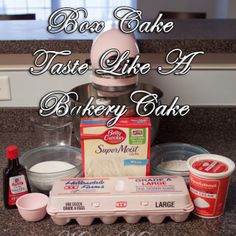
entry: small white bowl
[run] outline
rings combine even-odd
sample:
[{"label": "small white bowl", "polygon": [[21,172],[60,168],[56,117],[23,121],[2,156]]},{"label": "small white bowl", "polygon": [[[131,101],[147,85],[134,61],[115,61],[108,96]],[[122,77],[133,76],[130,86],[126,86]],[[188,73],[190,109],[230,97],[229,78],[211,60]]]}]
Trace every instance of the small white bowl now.
[{"label": "small white bowl", "polygon": [[16,202],[16,205],[20,214],[24,220],[33,222],[42,220],[45,217],[46,213],[46,209],[48,202],[48,196],[44,194],[40,193],[28,193],[18,198]]}]

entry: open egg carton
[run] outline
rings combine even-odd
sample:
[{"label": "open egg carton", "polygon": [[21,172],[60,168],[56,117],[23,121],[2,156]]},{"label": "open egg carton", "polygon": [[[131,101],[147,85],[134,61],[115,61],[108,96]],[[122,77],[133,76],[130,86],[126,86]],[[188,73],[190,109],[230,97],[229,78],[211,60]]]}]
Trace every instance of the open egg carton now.
[{"label": "open egg carton", "polygon": [[185,183],[182,177],[178,176],[158,176],[153,177],[122,177],[100,178],[86,178],[64,179],[55,183],[50,193],[49,201],[47,211],[56,225],[66,225],[71,219],[75,219],[80,225],[92,225],[94,218],[100,218],[104,224],[111,224],[115,222],[118,217],[123,217],[127,223],[137,223],[141,217],[147,217],[150,223],[160,223],[168,216],[176,222],[182,222],[186,220],[189,214],[194,208]]}]

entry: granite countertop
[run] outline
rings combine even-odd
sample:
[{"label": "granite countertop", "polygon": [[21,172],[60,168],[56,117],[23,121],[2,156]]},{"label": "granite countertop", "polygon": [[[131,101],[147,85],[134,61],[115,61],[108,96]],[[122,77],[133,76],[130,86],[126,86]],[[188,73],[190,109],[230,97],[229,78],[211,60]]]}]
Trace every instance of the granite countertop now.
[{"label": "granite countertop", "polygon": [[[153,39],[173,39],[177,40],[188,39],[208,39],[225,40],[236,39],[236,31],[231,29],[235,28],[236,19],[184,19],[186,20],[178,19],[172,19],[174,24],[174,28],[170,32],[166,33],[158,32],[160,33],[153,32],[149,32],[141,33],[135,30],[135,37],[140,40]],[[81,33],[78,31],[71,33],[65,33],[64,31],[57,33],[49,33],[47,30],[48,25],[48,21],[38,20],[25,20],[17,21],[12,20],[10,21],[0,21],[0,27],[4,29],[4,33],[0,35],[0,40],[60,40],[92,40],[96,37],[98,33],[93,33],[87,32]],[[104,31],[111,28],[111,21],[107,21],[109,22],[105,22],[105,27]],[[161,21],[165,22],[170,20],[161,19]],[[115,24],[118,24],[118,21],[114,20]],[[145,21],[147,20],[141,20],[140,24]],[[81,18],[80,24],[83,20]]]},{"label": "granite countertop", "polygon": [[[192,19],[190,20],[174,20],[174,29],[168,33],[141,33],[135,32],[135,36],[141,53],[165,53],[174,48],[180,48],[188,52],[202,50],[209,53],[236,53],[236,33],[235,29],[236,19]],[[69,34],[62,32],[55,34],[51,34],[47,32],[47,21],[26,21],[4,21],[0,22],[0,28],[4,29],[2,34],[0,36],[0,53],[9,54],[17,54],[32,53],[38,49],[43,48],[47,50],[70,50],[74,53],[86,53],[90,52],[93,39],[98,35],[94,33],[82,33],[76,32]]]},{"label": "granite countertop", "polygon": [[[64,226],[58,226],[53,223],[49,216],[40,222],[32,223],[27,223],[21,218],[16,210],[7,210],[3,209],[2,195],[0,201],[0,222],[1,220],[0,231],[2,236],[8,236],[55,235],[59,236],[70,235],[91,235],[106,236],[111,235],[116,236],[120,235],[124,236],[129,235],[181,235],[196,235],[200,236],[211,235],[217,236],[218,235],[236,235],[236,172],[234,172],[230,186],[224,215],[215,219],[202,219],[191,214],[187,221],[182,223],[176,223],[167,218],[162,224],[150,224],[145,218],[136,224],[126,224],[123,219],[119,219],[114,225],[104,225],[97,219],[91,226],[81,227],[74,221]],[[207,108],[201,109],[195,108],[189,116],[190,117],[163,119],[161,123],[159,135],[161,142],[183,142],[196,144],[208,149],[211,153],[215,153],[226,156],[236,161],[236,135],[235,108]],[[1,120],[0,125],[1,129],[0,138],[0,167],[1,171],[6,165],[7,161],[4,155],[4,150],[7,145],[12,144],[19,145],[21,153],[31,148],[34,141],[34,135],[31,131],[27,122],[28,115],[32,113],[14,111],[6,109],[2,109],[0,114]],[[75,146],[79,146],[75,138],[72,143]],[[0,189],[2,193],[2,179],[0,179]],[[21,118],[17,117],[20,113]]]}]

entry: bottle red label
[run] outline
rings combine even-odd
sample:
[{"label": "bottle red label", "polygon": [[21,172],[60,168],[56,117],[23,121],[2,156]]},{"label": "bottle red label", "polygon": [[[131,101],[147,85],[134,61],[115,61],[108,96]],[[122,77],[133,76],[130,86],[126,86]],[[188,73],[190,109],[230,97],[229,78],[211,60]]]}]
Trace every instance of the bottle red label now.
[{"label": "bottle red label", "polygon": [[28,191],[26,180],[24,175],[17,175],[19,176],[10,177],[9,180],[9,185],[8,200],[8,204],[10,205],[14,205],[16,204],[16,200],[21,196],[29,192]]}]

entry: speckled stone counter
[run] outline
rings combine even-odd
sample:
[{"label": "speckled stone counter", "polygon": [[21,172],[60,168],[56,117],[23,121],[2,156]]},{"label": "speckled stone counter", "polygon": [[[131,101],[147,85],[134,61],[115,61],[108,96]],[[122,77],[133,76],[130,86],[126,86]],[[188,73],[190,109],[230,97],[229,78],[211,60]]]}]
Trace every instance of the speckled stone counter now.
[{"label": "speckled stone counter", "polygon": [[[180,40],[156,39],[138,39],[137,42],[141,53],[164,53],[168,52],[174,48],[181,48],[184,52],[203,51],[206,53],[236,53],[236,40],[232,39],[227,40],[205,39],[185,39]],[[69,50],[73,53],[89,53],[92,45],[92,40],[14,40],[8,41],[4,40],[0,42],[0,54],[31,54],[38,50],[38,49],[43,48],[46,50],[55,50],[60,51],[65,50]]]},{"label": "speckled stone counter", "polygon": [[[200,50],[210,53],[232,53],[236,52],[236,31],[235,29],[236,19],[200,19],[182,20],[174,19],[174,28],[168,33],[160,33],[154,32],[150,33],[139,33],[136,29],[135,34],[141,53],[165,53],[174,48],[180,48],[186,52],[190,52]],[[48,21],[39,21],[4,21],[0,22],[0,28],[4,29],[2,34],[0,34],[0,54],[7,53],[9,54],[14,53],[32,53],[38,49],[43,48],[47,50],[70,50],[74,53],[89,53],[91,48],[92,40],[98,35],[95,33],[91,33],[87,32],[83,33],[76,32],[69,34],[62,32],[56,34],[52,34],[47,31]]]},{"label": "speckled stone counter", "polygon": [[[125,236],[131,235],[138,236],[161,235],[174,235],[178,236],[189,235],[193,235],[203,236],[208,235],[221,236],[236,235],[236,172],[234,172],[231,182],[224,215],[216,219],[208,220],[199,218],[191,214],[188,220],[183,223],[176,223],[167,218],[162,224],[150,224],[145,218],[136,224],[126,224],[123,219],[119,219],[114,225],[104,225],[97,219],[92,226],[80,227],[75,221],[71,221],[67,226],[58,226],[53,223],[49,216],[40,222],[34,223],[27,223],[21,218],[16,210],[4,210],[1,196],[0,200],[0,236],[26,236],[45,235],[68,236],[83,235],[114,236],[118,235]],[[197,108],[192,110],[191,114],[184,118],[173,118],[163,119],[161,123],[159,137],[160,142],[184,142],[199,145],[207,149],[212,153],[224,155],[236,161],[236,129],[235,108]],[[19,146],[21,154],[32,147],[34,139],[34,135],[28,122],[29,114],[34,114],[34,111],[28,111],[20,112],[16,110],[11,112],[11,109],[1,109],[0,138],[0,172],[7,163],[4,152],[5,147],[10,144],[15,144]],[[78,144],[74,138],[72,144],[77,147]],[[2,193],[2,179],[0,179],[0,190]],[[11,123],[15,121],[14,127]]]}]

